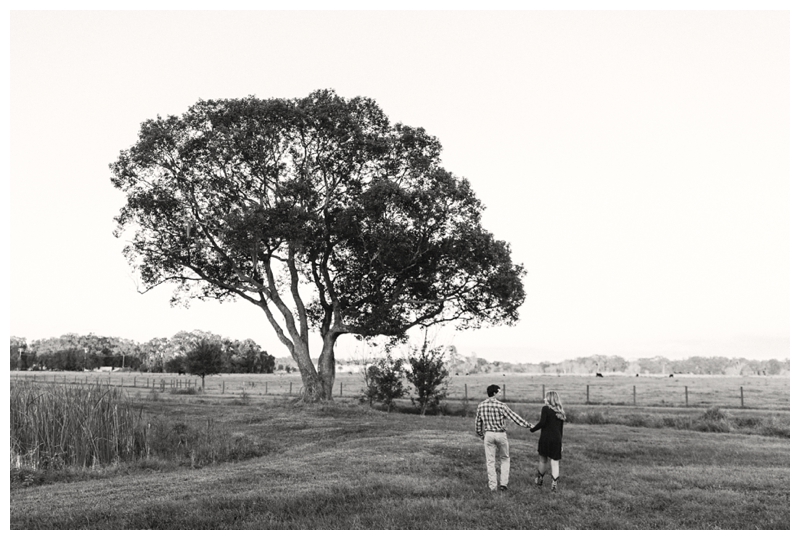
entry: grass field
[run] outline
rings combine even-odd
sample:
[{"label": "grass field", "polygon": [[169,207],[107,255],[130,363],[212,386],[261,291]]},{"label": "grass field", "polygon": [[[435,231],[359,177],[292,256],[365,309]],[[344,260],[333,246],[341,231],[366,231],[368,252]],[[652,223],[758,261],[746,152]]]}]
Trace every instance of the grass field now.
[{"label": "grass field", "polygon": [[179,459],[151,459],[104,468],[63,471],[59,474],[21,482],[11,478],[10,525],[14,529],[789,529],[789,439],[740,433],[701,433],[696,431],[611,424],[566,424],[561,485],[557,494],[533,486],[536,436],[514,425],[509,430],[512,458],[510,492],[490,493],[487,488],[482,445],[473,432],[473,416],[426,416],[375,411],[346,398],[327,405],[297,407],[279,395],[255,399],[214,395],[187,395],[133,390],[135,407],[154,420],[168,417],[172,425],[201,432],[207,425],[225,426],[225,436],[240,443],[248,451],[230,455],[227,461],[204,465],[188,460],[179,440],[174,449]]}]

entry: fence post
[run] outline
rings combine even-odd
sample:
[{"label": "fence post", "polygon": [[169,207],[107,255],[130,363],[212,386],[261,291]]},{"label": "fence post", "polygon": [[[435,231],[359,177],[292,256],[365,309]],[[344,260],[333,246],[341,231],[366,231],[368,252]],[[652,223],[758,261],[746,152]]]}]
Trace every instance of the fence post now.
[{"label": "fence post", "polygon": [[136,377],[134,377],[133,386],[136,387]]},{"label": "fence post", "polygon": [[340,380],[340,397],[344,396],[343,395],[343,384]]},{"label": "fence post", "polygon": [[289,390],[289,394],[292,394],[292,382],[290,382]]},{"label": "fence post", "polygon": [[633,389],[633,405],[636,406],[636,387],[634,384]]},{"label": "fence post", "polygon": [[544,400],[545,399],[546,391],[544,383],[542,386],[542,400]]},{"label": "fence post", "polygon": [[467,417],[468,399],[468,394],[467,385],[465,382],[464,387],[464,416]]},{"label": "fence post", "polygon": [[503,401],[506,401],[506,386],[507,385],[503,384]]},{"label": "fence post", "polygon": [[685,386],[685,403],[688,408],[689,405],[688,390],[688,386]]},{"label": "fence post", "polygon": [[740,394],[741,404],[741,408],[744,408],[744,400],[743,387],[740,387]]},{"label": "fence post", "polygon": [[590,401],[589,392],[589,386],[587,383],[586,390],[586,402],[588,405]]},{"label": "fence post", "polygon": [[222,384],[222,394],[226,393],[225,392],[225,382],[223,379]]},{"label": "fence post", "polygon": [[265,381],[265,390],[264,395],[267,395],[268,393],[268,382]]}]

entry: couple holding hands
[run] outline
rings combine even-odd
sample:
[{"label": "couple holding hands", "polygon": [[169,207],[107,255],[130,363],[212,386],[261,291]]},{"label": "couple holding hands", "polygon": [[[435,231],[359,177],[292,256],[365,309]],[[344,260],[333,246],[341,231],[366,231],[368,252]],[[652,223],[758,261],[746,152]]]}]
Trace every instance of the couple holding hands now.
[{"label": "couple holding hands", "polygon": [[520,426],[530,428],[531,433],[541,429],[538,447],[539,459],[534,482],[538,487],[543,485],[545,473],[549,465],[552,478],[551,490],[556,491],[559,478],[559,461],[561,457],[561,447],[563,426],[566,416],[557,392],[553,391],[546,392],[539,422],[535,426],[529,423],[496,398],[501,387],[493,384],[487,388],[488,398],[478,405],[475,421],[475,432],[483,439],[485,451],[489,489],[494,492],[498,489],[496,469],[496,454],[499,450],[500,472],[500,491],[508,490],[510,463],[508,439],[505,430],[505,419],[509,418]]}]

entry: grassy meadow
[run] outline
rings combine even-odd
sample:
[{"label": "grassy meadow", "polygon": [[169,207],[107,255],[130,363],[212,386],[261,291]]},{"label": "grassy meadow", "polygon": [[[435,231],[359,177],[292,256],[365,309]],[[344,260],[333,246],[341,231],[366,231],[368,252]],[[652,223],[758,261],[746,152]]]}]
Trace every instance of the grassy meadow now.
[{"label": "grassy meadow", "polygon": [[[419,417],[407,407],[389,414],[344,397],[331,404],[298,406],[282,393],[262,395],[236,387],[235,375],[227,378],[234,392],[194,394],[184,387],[140,388],[124,383],[130,407],[145,419],[148,430],[147,455],[132,461],[118,461],[102,466],[36,470],[11,467],[10,525],[12,529],[789,529],[789,411],[695,409],[566,405],[572,422],[566,423],[559,492],[538,488],[533,483],[537,435],[512,424],[509,430],[512,457],[510,491],[491,494],[487,488],[482,444],[473,432],[474,403],[448,405],[450,414]],[[534,402],[515,405],[514,409],[533,420],[539,407]],[[785,423],[785,431],[758,431],[765,418],[774,427]],[[728,433],[702,427],[728,425]],[[541,381],[532,380],[531,391]]]}]

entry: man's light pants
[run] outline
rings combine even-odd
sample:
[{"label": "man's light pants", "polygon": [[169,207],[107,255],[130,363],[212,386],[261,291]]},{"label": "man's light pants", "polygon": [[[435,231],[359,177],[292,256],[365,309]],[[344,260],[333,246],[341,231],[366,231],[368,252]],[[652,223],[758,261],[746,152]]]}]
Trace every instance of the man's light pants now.
[{"label": "man's light pants", "polygon": [[497,490],[496,463],[495,457],[497,451],[499,451],[500,469],[500,485],[508,486],[510,465],[509,446],[507,436],[505,432],[495,432],[487,431],[484,435],[484,444],[488,477],[488,485],[491,490]]}]

